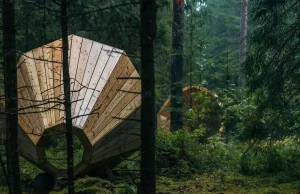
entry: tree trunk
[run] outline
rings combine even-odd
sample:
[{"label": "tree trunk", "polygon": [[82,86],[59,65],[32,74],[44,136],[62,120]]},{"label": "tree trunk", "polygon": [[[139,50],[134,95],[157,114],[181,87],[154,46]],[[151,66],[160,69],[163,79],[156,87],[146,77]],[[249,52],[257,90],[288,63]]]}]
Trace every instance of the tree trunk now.
[{"label": "tree trunk", "polygon": [[[241,64],[242,63],[246,60],[246,49],[247,45],[246,41],[247,33],[247,13],[248,15],[247,6],[248,0],[241,0],[242,7],[241,12],[241,19],[240,36],[240,42],[241,40],[240,47],[240,54],[239,58]],[[245,81],[244,79],[244,75],[241,71],[239,74],[238,86],[241,87],[243,86]]]},{"label": "tree trunk", "polygon": [[[3,174],[5,178],[7,186],[9,186],[8,175],[7,177],[7,172],[4,161],[3,160],[1,152],[0,154],[0,162]],[[12,193],[10,187],[9,189],[9,193]]]},{"label": "tree trunk", "polygon": [[142,94],[141,117],[141,161],[140,166],[141,174],[140,176],[141,180],[139,190],[139,194],[152,194],[156,193],[156,175],[155,152],[155,138],[156,122],[155,99],[155,88],[154,65],[154,41],[156,34],[156,0],[141,0],[140,10],[141,24],[140,34],[141,54],[141,72]]},{"label": "tree trunk", "polygon": [[6,120],[6,141],[7,163],[7,167],[9,182],[9,188],[11,193],[22,193],[21,189],[20,178],[19,160],[18,149],[18,104],[17,81],[16,48],[16,40],[14,0],[3,0],[2,3],[3,34],[3,38],[4,68],[5,92],[5,98]]},{"label": "tree trunk", "polygon": [[172,57],[171,64],[171,101],[170,105],[171,119],[171,125],[170,129],[173,131],[177,130],[183,127],[182,112],[183,105],[182,98],[182,85],[183,63],[183,37],[184,15],[184,0],[173,0],[173,15],[172,38],[172,49],[174,53]]},{"label": "tree trunk", "polygon": [[73,164],[74,166],[73,157],[73,144],[72,123],[71,109],[70,90],[70,78],[69,74],[68,55],[68,28],[67,7],[67,0],[61,0],[61,25],[62,33],[63,55],[63,78],[64,92],[65,102],[64,100],[65,112],[66,122],[65,127],[66,131],[67,149],[67,164],[68,186],[68,193],[71,194],[75,193],[74,190],[74,179],[73,175],[74,173]]}]

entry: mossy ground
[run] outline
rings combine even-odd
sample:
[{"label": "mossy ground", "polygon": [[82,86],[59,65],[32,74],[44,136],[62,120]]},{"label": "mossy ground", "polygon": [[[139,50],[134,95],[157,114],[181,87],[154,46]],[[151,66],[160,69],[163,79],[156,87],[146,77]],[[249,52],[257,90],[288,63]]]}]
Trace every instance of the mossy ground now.
[{"label": "mossy ground", "polygon": [[287,194],[298,193],[297,186],[297,181],[283,181],[280,177],[276,176],[262,177],[255,177],[243,176],[238,174],[222,173],[217,174],[212,174],[194,175],[186,179],[174,179],[167,177],[158,177],[157,184],[157,193],[161,194],[182,193],[195,193],[204,194],[209,193],[220,194],[224,193],[229,194],[281,194]]},{"label": "mossy ground", "polygon": [[[227,173],[215,173],[211,174],[194,174],[189,177],[175,178],[160,176],[157,177],[157,194],[174,194],[172,193],[203,194],[296,194],[300,193],[300,182],[296,180],[290,180],[282,175],[277,175],[260,177],[254,176],[244,176],[239,174]],[[136,185],[128,184],[124,183],[120,184],[115,184],[109,181],[103,180],[99,178],[85,177],[76,181],[75,185],[76,193],[81,194],[132,194],[136,193]],[[62,194],[67,193],[67,188],[61,188],[57,187],[49,194]],[[6,187],[0,187],[0,194],[8,193]],[[25,193],[33,193],[33,192],[25,188]]]}]

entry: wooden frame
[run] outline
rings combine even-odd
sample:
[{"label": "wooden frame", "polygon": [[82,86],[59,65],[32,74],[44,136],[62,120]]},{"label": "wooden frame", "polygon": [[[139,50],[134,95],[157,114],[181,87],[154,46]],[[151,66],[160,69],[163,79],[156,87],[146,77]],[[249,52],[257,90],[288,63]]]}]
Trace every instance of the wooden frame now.
[{"label": "wooden frame", "polygon": [[[77,36],[69,35],[69,67],[71,82],[71,93],[73,125],[74,134],[79,138],[84,147],[84,152],[82,160],[75,168],[75,176],[83,174],[99,165],[108,165],[104,163],[111,158],[131,152],[138,149],[140,145],[139,127],[141,96],[141,83],[137,72],[125,52],[119,49]],[[19,136],[20,154],[25,158],[43,170],[55,176],[66,176],[65,170],[55,168],[47,159],[45,152],[45,142],[49,136],[65,132],[64,101],[62,70],[62,43],[61,39],[24,53],[17,65],[18,78],[19,116],[20,135]]]}]

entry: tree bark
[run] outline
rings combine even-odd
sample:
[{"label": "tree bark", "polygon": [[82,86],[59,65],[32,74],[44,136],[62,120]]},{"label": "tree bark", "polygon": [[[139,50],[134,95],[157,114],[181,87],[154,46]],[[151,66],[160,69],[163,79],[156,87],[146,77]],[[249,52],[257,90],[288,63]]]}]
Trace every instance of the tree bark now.
[{"label": "tree bark", "polygon": [[[246,59],[246,52],[247,44],[246,40],[247,36],[247,16],[248,12],[247,7],[248,0],[241,0],[242,7],[241,12],[241,19],[240,36],[240,42],[241,40],[240,47],[240,52],[239,59],[240,63],[243,63]],[[238,86],[240,87],[244,86],[245,78],[244,79],[244,75],[241,71],[239,74]]]},{"label": "tree bark", "polygon": [[18,104],[17,81],[17,75],[16,52],[16,40],[15,17],[15,11],[14,0],[3,0],[2,3],[3,34],[3,39],[4,69],[5,91],[5,108],[6,114],[6,141],[7,163],[7,167],[9,183],[9,189],[11,193],[22,193],[21,189],[20,178],[19,160],[18,149]]},{"label": "tree bark", "polygon": [[72,122],[70,92],[70,78],[69,74],[68,55],[68,27],[67,6],[67,0],[61,0],[61,26],[62,34],[63,56],[63,78],[64,92],[65,102],[64,100],[65,112],[66,122],[65,127],[66,131],[67,149],[67,165],[68,187],[68,193],[71,194],[75,193],[74,190],[74,170],[73,165],[74,167],[73,156],[73,143]]},{"label": "tree bark", "polygon": [[[9,186],[9,182],[7,173],[4,161],[3,160],[1,153],[0,154],[0,162],[4,177],[5,177],[6,182],[7,186]],[[11,189],[9,187],[9,193],[12,193]]]},{"label": "tree bark", "polygon": [[140,176],[141,180],[138,194],[152,194],[156,193],[156,174],[155,151],[155,138],[156,122],[155,99],[155,87],[154,64],[154,40],[156,36],[156,0],[141,0],[140,10],[141,24],[140,34],[141,54],[141,74],[142,94],[141,117],[141,159],[140,168],[141,172]]},{"label": "tree bark", "polygon": [[173,131],[177,130],[183,127],[182,112],[183,105],[182,98],[182,85],[183,63],[183,38],[184,16],[184,0],[173,0],[173,15],[172,38],[172,49],[174,53],[172,57],[171,64],[171,101],[170,105],[171,121],[171,125],[170,129]]}]

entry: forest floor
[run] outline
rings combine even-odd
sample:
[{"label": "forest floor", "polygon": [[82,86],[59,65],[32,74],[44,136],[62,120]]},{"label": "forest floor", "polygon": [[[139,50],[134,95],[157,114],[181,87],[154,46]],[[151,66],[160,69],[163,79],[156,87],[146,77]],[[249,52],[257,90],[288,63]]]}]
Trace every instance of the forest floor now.
[{"label": "forest floor", "polygon": [[[300,194],[300,182],[295,180],[289,180],[282,175],[267,176],[263,177],[246,176],[238,174],[226,173],[214,173],[210,174],[197,174],[182,178],[173,178],[161,176],[157,176],[157,194],[174,194],[172,193],[203,194]],[[119,185],[114,185],[108,181],[97,178],[87,177],[76,181],[75,187],[77,191],[76,193],[85,194],[107,194],[111,193],[122,194],[132,194],[136,193],[133,185],[132,190],[124,189]],[[66,192],[66,188],[61,189],[57,188],[50,194],[62,194]],[[8,193],[6,187],[0,187],[0,194]],[[27,188],[24,193],[33,193]],[[126,186],[130,188],[130,185]]]},{"label": "forest floor", "polygon": [[157,186],[158,193],[162,194],[181,193],[198,193],[204,194],[208,193],[221,194],[286,194],[296,194],[300,193],[299,185],[298,187],[299,182],[289,180],[289,181],[281,176],[275,176],[257,177],[245,176],[237,174],[225,173],[221,173],[217,174],[213,173],[214,174],[209,174],[195,175],[191,177],[184,179],[173,179],[166,177],[158,177]]}]

